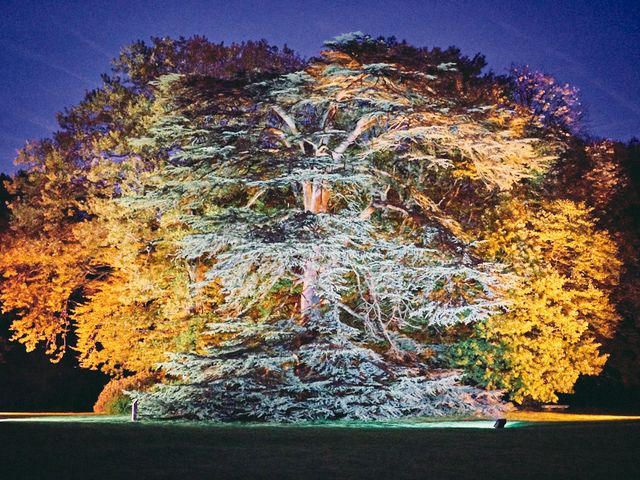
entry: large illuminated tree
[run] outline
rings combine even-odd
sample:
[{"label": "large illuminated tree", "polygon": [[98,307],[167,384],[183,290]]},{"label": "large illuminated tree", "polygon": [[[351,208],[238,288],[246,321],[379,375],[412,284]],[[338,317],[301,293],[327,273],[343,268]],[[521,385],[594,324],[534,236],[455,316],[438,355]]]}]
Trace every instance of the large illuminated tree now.
[{"label": "large illuminated tree", "polygon": [[443,98],[436,93],[440,83],[457,70],[455,63],[432,65],[433,75],[398,63],[364,63],[348,52],[354,37],[343,37],[307,69],[269,81],[244,86],[197,77],[164,76],[157,84],[157,117],[150,137],[135,142],[138,147],[164,148],[171,152],[169,165],[136,197],[126,199],[131,208],[150,209],[174,215],[176,210],[191,231],[181,241],[180,256],[189,261],[209,264],[206,274],[192,285],[195,290],[213,282],[220,285],[224,297],[209,328],[210,345],[203,354],[175,355],[163,368],[179,380],[142,396],[141,411],[148,415],[227,419],[303,420],[333,418],[369,419],[402,416],[471,413],[496,406],[492,394],[459,384],[457,372],[441,368],[435,347],[417,339],[428,330],[484,321],[500,304],[498,290],[505,281],[493,266],[474,259],[464,247],[465,234],[456,217],[437,206],[446,198],[434,195],[465,183],[481,191],[507,190],[515,183],[541,172],[549,161],[534,141],[514,134],[498,109]]}]

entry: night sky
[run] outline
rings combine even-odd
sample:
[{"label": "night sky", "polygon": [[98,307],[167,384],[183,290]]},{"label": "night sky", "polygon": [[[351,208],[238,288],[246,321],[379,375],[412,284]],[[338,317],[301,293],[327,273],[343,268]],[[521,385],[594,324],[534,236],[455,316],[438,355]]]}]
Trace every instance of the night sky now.
[{"label": "night sky", "polygon": [[468,1],[275,1],[90,1],[0,0],[0,171],[13,172],[15,152],[27,139],[46,137],[56,128],[55,113],[80,101],[86,90],[99,86],[99,74],[108,71],[110,61],[123,45],[138,39],[148,40],[152,36],[187,36],[201,34],[218,43],[264,38],[278,45],[287,44],[305,56],[317,54],[324,40],[345,32],[360,31],[374,35],[396,36],[418,46],[459,46],[467,56],[480,52],[486,55],[490,69],[502,74],[511,63],[531,65],[578,87],[588,112],[588,127],[593,135],[625,140],[640,134],[640,4],[637,0],[621,1],[510,1],[498,2]]}]

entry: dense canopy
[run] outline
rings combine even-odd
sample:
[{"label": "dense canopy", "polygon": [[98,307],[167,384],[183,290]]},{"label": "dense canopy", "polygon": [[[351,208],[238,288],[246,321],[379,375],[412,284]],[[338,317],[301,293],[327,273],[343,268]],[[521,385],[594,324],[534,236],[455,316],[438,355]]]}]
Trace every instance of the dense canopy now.
[{"label": "dense canopy", "polygon": [[136,388],[143,415],[170,417],[291,421],[341,418],[370,419],[414,415],[441,415],[489,412],[502,408],[502,400],[550,402],[571,391],[579,376],[600,374],[608,358],[603,344],[616,355],[615,338],[622,312],[628,341],[634,342],[633,309],[620,309],[634,296],[620,287],[619,275],[630,275],[634,225],[607,218],[614,193],[637,181],[628,165],[605,153],[608,143],[589,143],[583,138],[576,90],[526,68],[515,68],[507,77],[483,73],[483,57],[465,58],[458,49],[418,48],[402,42],[355,33],[329,40],[320,56],[307,61],[263,41],[224,46],[199,37],[175,40],[163,38],[126,47],[102,86],[59,117],[60,129],[53,138],[30,143],[17,159],[25,168],[8,181],[10,216],[0,256],[2,310],[14,313],[13,336],[30,350],[43,343],[54,362],[73,349],[83,367],[101,370],[115,377],[104,396]]}]

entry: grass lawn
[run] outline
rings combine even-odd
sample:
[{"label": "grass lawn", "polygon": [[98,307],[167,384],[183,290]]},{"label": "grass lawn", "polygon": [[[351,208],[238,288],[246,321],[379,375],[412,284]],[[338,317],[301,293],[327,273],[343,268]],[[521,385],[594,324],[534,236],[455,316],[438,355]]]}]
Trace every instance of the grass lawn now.
[{"label": "grass lawn", "polygon": [[519,427],[496,430],[489,428],[381,428],[305,427],[286,426],[266,427],[217,426],[190,424],[127,423],[123,418],[56,417],[0,422],[0,479],[166,479],[234,479],[238,478],[283,479],[351,478],[374,479],[573,479],[640,479],[640,422],[631,420],[588,422],[525,423]]}]

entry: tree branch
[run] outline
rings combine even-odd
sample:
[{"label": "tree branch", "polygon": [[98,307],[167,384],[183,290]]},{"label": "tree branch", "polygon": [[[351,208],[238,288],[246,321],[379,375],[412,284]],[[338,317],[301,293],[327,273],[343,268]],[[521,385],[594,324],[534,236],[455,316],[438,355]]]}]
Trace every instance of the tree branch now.
[{"label": "tree branch", "polygon": [[342,157],[342,155],[346,150],[350,146],[365,132],[375,124],[378,120],[378,116],[374,115],[365,115],[359,119],[354,129],[344,141],[332,151],[332,156],[335,161],[339,161]]},{"label": "tree branch", "polygon": [[285,123],[288,127],[292,134],[296,135],[299,133],[294,121],[291,116],[290,116],[279,106],[276,105],[271,108]]}]

